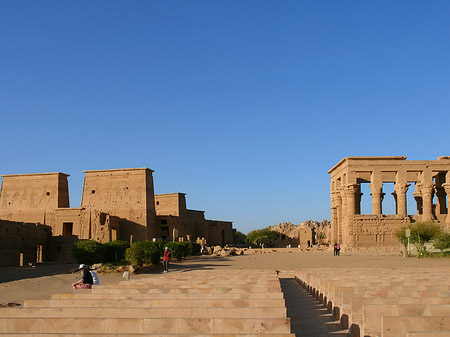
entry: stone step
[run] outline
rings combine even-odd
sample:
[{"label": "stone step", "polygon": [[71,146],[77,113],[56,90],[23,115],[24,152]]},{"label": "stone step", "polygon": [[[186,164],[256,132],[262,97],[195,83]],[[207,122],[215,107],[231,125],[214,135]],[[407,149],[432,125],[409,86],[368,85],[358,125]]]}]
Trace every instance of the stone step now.
[{"label": "stone step", "polygon": [[138,289],[134,288],[104,288],[92,287],[92,293],[96,293],[101,294],[101,293],[110,294],[116,293],[125,294],[131,294],[136,293],[141,294],[145,293],[154,294],[200,294],[215,293],[238,294],[243,294],[251,292],[263,293],[267,292],[268,293],[272,292],[275,293],[280,291],[280,288],[270,287],[271,288],[263,287],[250,287],[236,288],[232,287],[222,288],[200,287],[192,288],[179,288],[175,287],[169,288],[154,288],[150,287]]},{"label": "stone step", "polygon": [[66,294],[56,294],[52,295],[52,299],[144,299],[148,300],[159,299],[163,300],[168,299],[229,299],[283,299],[283,295],[281,292],[277,293],[247,293],[243,294],[235,293],[212,293],[200,294],[196,293],[184,294],[148,294],[150,293],[142,294],[138,293],[132,294],[124,294],[120,293],[114,294],[97,294],[93,293],[89,290],[81,290],[76,293]]},{"label": "stone step", "polygon": [[159,334],[163,331],[168,334],[238,334],[273,333],[290,334],[290,319],[284,318],[244,319],[235,318],[227,319],[209,318],[201,319],[180,319],[176,318],[158,319],[126,318],[122,319],[114,318],[70,318],[48,317],[46,318],[0,318],[0,333],[26,333],[30,334],[45,333],[101,333],[105,334],[110,333],[136,333]]},{"label": "stone step", "polygon": [[295,334],[238,334],[240,333],[232,334],[168,334],[164,335],[164,334],[126,334],[106,333],[108,334],[100,333],[70,333],[66,334],[56,333],[55,334],[49,333],[40,333],[36,334],[24,333],[0,333],[0,336],[7,337],[73,337],[295,337]]},{"label": "stone step", "polygon": [[240,307],[238,308],[253,307],[285,307],[285,303],[284,299],[261,299],[257,300],[253,299],[241,300],[231,300],[227,299],[213,300],[215,299],[207,300],[200,299],[196,300],[191,299],[185,300],[174,300],[166,299],[156,300],[134,299],[105,299],[100,302],[97,299],[85,298],[83,299],[72,299],[66,300],[62,299],[42,300],[25,300],[23,306],[26,307],[100,307],[138,307],[143,308],[147,307],[151,308],[184,307],[197,308],[195,307],[206,308],[217,307],[221,308]]},{"label": "stone step", "polygon": [[424,299],[424,304],[396,304],[388,305],[384,304],[380,305],[376,304],[368,304],[364,305],[364,308],[362,328],[363,336],[372,336],[381,335],[382,329],[382,318],[385,316],[450,316],[450,304],[445,304],[441,305],[437,304],[426,304],[426,299]]},{"label": "stone step", "polygon": [[43,318],[48,317],[71,318],[173,318],[250,318],[274,318],[272,317],[286,318],[286,309],[281,307],[275,308],[266,307],[262,308],[253,307],[251,308],[241,308],[237,307],[231,308],[199,308],[179,307],[157,308],[145,308],[105,307],[103,303],[99,303],[99,307],[81,308],[77,307],[39,308],[20,307],[14,308],[0,308],[0,317],[5,318]]},{"label": "stone step", "polygon": [[450,331],[448,332],[412,332],[407,334],[407,337],[450,337]]},{"label": "stone step", "polygon": [[381,305],[401,305],[424,304],[430,304],[428,305],[437,304],[450,304],[450,297],[423,297],[425,298],[417,297],[392,297],[388,298],[384,297],[352,297],[351,308],[349,318],[349,324],[356,324],[362,327],[363,318],[364,310],[364,305],[376,304]]},{"label": "stone step", "polygon": [[411,332],[450,332],[450,316],[396,316],[387,316],[382,318],[382,337],[406,337]]}]

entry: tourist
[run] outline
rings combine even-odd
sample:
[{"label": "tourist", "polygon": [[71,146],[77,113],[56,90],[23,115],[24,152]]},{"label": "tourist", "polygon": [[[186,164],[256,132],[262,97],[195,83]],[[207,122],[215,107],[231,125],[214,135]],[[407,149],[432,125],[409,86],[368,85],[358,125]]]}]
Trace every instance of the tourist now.
[{"label": "tourist", "polygon": [[164,253],[163,256],[163,273],[167,273],[168,271],[169,266],[169,262],[171,259],[171,253],[168,247],[165,247]]},{"label": "tourist", "polygon": [[339,243],[336,243],[336,255],[339,256],[340,254],[340,247]]},{"label": "tourist", "polygon": [[334,245],[334,256],[338,255],[337,254],[337,242],[335,242]]},{"label": "tourist", "polygon": [[80,264],[79,269],[82,275],[82,278],[76,282],[72,284],[73,289],[92,289],[93,279],[92,275],[89,270],[89,267],[84,264]]}]

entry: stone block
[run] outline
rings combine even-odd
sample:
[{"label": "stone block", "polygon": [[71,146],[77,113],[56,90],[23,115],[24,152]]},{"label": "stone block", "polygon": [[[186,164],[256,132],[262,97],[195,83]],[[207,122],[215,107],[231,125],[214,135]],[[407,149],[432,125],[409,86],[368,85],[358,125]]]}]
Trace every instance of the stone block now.
[{"label": "stone block", "polygon": [[411,316],[408,317],[402,316],[395,317],[391,316],[386,316],[382,318],[382,337],[406,337],[408,333],[413,332],[446,332],[450,331],[450,316],[427,316],[429,317]]}]

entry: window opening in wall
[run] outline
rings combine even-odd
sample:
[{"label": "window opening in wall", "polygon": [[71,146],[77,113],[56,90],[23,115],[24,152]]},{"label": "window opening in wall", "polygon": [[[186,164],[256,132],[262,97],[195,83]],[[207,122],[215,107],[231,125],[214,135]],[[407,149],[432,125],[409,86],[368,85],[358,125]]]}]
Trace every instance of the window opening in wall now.
[{"label": "window opening in wall", "polygon": [[46,192],[46,195],[49,196],[50,194],[50,192]]},{"label": "window opening in wall", "polygon": [[158,202],[157,200],[156,205],[159,205],[159,201]]},{"label": "window opening in wall", "polygon": [[407,182],[411,185],[408,188],[406,195],[407,205],[407,210],[406,210],[408,215],[413,215],[417,214],[417,204],[413,194],[415,190],[415,183],[413,182]]},{"label": "window opening in wall", "polygon": [[95,190],[91,190],[91,194],[95,194]]},{"label": "window opening in wall", "polygon": [[384,197],[382,201],[382,214],[385,215],[395,215],[396,213],[396,201],[394,195],[393,196],[394,190],[394,183],[383,183],[383,189]]},{"label": "window opening in wall", "polygon": [[159,222],[162,224],[167,224],[167,220],[163,219]]},{"label": "window opening in wall", "polygon": [[[412,203],[411,207],[412,206],[410,210],[408,210],[408,214],[422,214],[423,209],[422,205],[423,206],[422,198],[420,195],[420,193],[417,193],[419,194],[415,196],[412,194],[413,199]],[[418,192],[417,187],[418,183],[417,182],[413,184],[415,185],[410,186],[410,189],[412,189],[412,193]]]},{"label": "window opening in wall", "polygon": [[[373,214],[372,213],[372,198],[371,194],[370,183],[368,182],[363,182],[365,183],[360,183],[361,190],[362,196],[361,195],[360,210],[360,214],[367,215]],[[357,212],[357,207],[355,209]],[[356,195],[356,199],[357,201],[357,197]]]},{"label": "window opening in wall", "polygon": [[163,240],[163,241],[167,239],[168,237],[169,239],[169,227],[167,226],[161,226],[161,237]]}]

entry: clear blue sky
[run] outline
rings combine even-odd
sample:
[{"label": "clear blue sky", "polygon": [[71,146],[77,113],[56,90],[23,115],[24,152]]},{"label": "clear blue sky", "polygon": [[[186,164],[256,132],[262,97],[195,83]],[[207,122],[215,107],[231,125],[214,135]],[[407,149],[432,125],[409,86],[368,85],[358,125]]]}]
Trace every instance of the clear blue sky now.
[{"label": "clear blue sky", "polygon": [[69,174],[71,206],[80,206],[84,170],[141,167],[154,169],[155,193],[185,192],[189,208],[205,210],[207,218],[233,221],[236,228],[244,232],[285,221],[321,220],[330,218],[328,170],[344,156],[405,155],[410,159],[434,159],[441,155],[450,155],[450,1],[214,1],[4,1],[0,1],[0,174],[60,171]]}]

